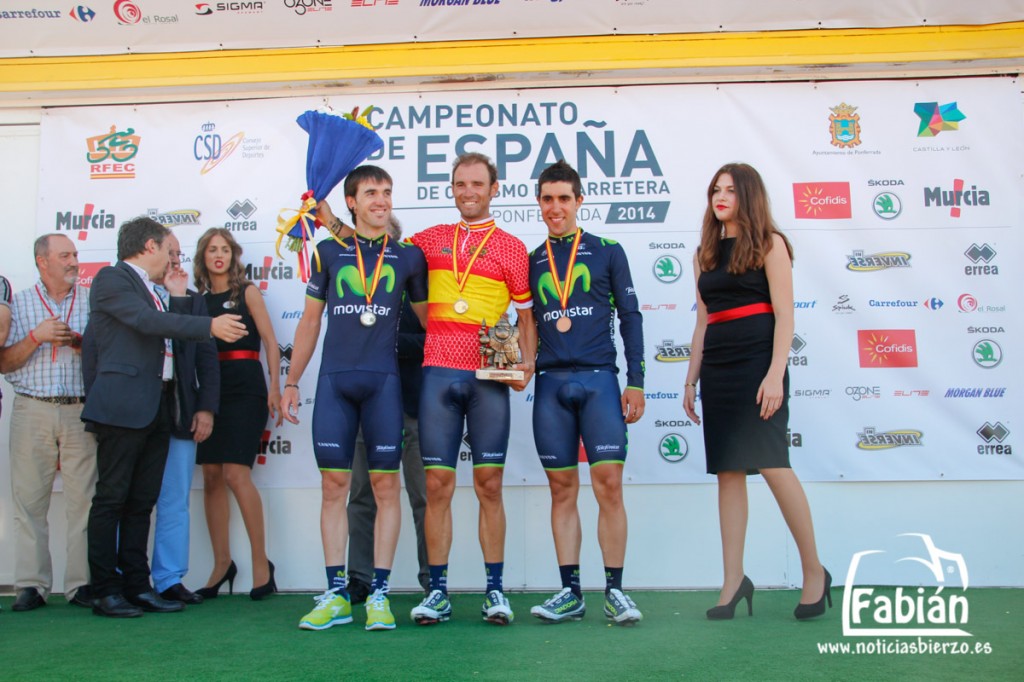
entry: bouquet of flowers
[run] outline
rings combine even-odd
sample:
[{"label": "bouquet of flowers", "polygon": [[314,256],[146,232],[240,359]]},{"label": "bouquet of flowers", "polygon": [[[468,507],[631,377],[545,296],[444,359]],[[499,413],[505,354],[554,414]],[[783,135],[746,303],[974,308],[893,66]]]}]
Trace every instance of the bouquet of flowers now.
[{"label": "bouquet of flowers", "polygon": [[300,275],[303,282],[308,281],[310,274],[309,244],[319,224],[315,216],[317,203],[327,196],[345,176],[372,154],[383,148],[383,142],[368,122],[367,117],[372,107],[366,108],[361,112],[357,106],[351,113],[339,115],[329,108],[305,111],[296,121],[309,135],[306,160],[306,192],[302,194],[300,209],[282,209],[278,217],[276,252],[281,258],[280,245],[287,238],[286,248],[298,254]]}]

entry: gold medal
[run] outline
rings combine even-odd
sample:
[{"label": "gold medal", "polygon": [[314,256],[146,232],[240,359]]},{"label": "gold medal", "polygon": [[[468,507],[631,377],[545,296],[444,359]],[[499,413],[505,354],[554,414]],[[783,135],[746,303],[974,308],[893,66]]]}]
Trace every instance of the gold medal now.
[{"label": "gold medal", "polygon": [[460,298],[453,305],[454,310],[457,314],[462,315],[468,312],[469,308],[468,302]]},{"label": "gold medal", "polygon": [[558,318],[555,326],[558,331],[562,333],[566,333],[570,330],[572,326],[572,322],[570,318],[566,316]]}]

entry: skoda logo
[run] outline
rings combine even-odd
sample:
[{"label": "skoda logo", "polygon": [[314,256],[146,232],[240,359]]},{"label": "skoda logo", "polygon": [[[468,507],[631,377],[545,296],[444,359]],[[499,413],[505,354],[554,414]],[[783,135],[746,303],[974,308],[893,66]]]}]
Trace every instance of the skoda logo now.
[{"label": "skoda logo", "polygon": [[664,436],[659,443],[659,452],[662,458],[668,462],[673,463],[679,462],[685,459],[688,453],[688,443],[681,434],[671,433]]},{"label": "skoda logo", "polygon": [[902,205],[898,196],[891,192],[882,192],[875,196],[873,203],[873,210],[876,216],[884,220],[892,220],[899,216],[902,210]]},{"label": "skoda logo", "polygon": [[683,274],[681,262],[675,256],[669,255],[662,255],[656,259],[653,268],[654,275],[660,281],[664,283],[672,283],[678,280]]},{"label": "skoda logo", "polygon": [[975,344],[972,351],[972,356],[976,364],[981,367],[987,369],[993,368],[1001,364],[1002,356],[1001,348],[996,341],[989,339],[982,339]]}]

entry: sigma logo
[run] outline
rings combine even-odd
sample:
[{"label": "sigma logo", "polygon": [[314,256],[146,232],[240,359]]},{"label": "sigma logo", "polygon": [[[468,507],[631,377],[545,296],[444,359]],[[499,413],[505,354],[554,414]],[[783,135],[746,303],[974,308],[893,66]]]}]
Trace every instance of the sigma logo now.
[{"label": "sigma logo", "polygon": [[831,389],[797,389],[793,391],[793,398],[806,398],[821,399],[830,397]]}]

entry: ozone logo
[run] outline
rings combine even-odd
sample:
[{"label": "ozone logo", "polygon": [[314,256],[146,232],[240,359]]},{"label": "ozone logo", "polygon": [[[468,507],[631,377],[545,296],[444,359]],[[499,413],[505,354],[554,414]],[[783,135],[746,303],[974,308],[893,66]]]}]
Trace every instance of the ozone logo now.
[{"label": "ozone logo", "polygon": [[131,25],[139,23],[142,18],[141,9],[130,0],[116,0],[113,6],[114,13],[118,21],[123,25]]}]

